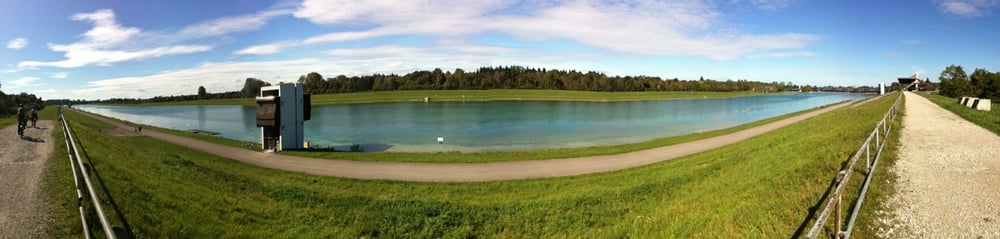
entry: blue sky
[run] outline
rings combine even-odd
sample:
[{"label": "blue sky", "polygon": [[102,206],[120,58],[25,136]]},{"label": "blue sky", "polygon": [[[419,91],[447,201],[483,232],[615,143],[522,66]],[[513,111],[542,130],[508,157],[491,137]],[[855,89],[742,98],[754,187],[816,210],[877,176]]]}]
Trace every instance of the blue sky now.
[{"label": "blue sky", "polygon": [[326,76],[400,73],[437,68],[449,71],[459,67],[470,71],[480,66],[513,65],[603,72],[612,75],[645,75],[685,79],[707,78],[789,82],[816,85],[873,85],[916,73],[934,80],[948,64],[959,64],[968,69],[1000,70],[1000,0],[831,1],[803,0],[525,1],[414,0],[410,1],[358,0],[102,1],[0,0],[0,89],[6,93],[30,92],[47,99],[147,98],[160,95],[194,94],[201,85],[210,92],[237,91],[248,76],[275,83],[295,81],[300,75],[316,71]]}]

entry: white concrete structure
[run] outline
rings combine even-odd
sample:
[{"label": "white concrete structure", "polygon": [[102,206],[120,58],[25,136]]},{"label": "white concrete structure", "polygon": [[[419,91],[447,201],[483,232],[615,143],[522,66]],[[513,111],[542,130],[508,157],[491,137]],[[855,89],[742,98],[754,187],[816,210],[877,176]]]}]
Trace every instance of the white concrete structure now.
[{"label": "white concrete structure", "polygon": [[992,104],[990,99],[979,99],[973,104],[972,108],[976,109],[977,110],[987,111],[991,111]]}]

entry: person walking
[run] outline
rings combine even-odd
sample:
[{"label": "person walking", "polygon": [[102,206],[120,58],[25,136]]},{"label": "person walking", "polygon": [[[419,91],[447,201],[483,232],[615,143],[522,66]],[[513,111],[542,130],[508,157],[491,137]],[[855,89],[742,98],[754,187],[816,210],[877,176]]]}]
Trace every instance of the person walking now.
[{"label": "person walking", "polygon": [[36,109],[34,108],[32,108],[30,112],[31,127],[37,129],[36,123],[38,119],[38,115]]}]

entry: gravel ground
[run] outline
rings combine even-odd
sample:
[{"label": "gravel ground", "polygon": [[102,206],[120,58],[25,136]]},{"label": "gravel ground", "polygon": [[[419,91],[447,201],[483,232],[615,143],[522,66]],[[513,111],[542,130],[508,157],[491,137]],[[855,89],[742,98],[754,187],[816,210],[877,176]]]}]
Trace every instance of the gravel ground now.
[{"label": "gravel ground", "polygon": [[25,139],[20,139],[16,133],[16,125],[0,129],[0,185],[0,230],[0,238],[46,238],[46,227],[51,220],[48,207],[45,203],[46,197],[41,189],[46,163],[53,153],[54,147],[51,130],[53,126],[53,121],[37,121],[39,129],[25,129]]},{"label": "gravel ground", "polygon": [[1000,137],[941,108],[923,97],[906,92],[906,114],[903,118],[901,137],[900,157],[892,171],[899,176],[895,196],[888,201],[886,206],[896,211],[884,213],[884,218],[879,219],[894,227],[880,229],[877,236],[884,238],[1000,238],[1000,177]]}]

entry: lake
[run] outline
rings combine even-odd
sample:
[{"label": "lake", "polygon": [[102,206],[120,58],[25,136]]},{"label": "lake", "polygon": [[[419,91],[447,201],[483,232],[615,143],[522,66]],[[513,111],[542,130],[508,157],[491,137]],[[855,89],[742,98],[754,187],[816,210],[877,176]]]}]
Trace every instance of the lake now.
[{"label": "lake", "polygon": [[[640,142],[658,138],[722,129],[837,102],[864,99],[872,95],[829,93],[810,93],[806,94],[778,94],[735,98],[602,102],[544,101],[444,102],[409,102],[313,106],[311,120],[305,122],[305,139],[314,147],[334,147],[339,150],[348,150],[352,144],[359,144],[367,151],[434,152],[460,151],[466,152],[539,149],[612,145]],[[133,122],[178,130],[200,129],[218,132],[219,136],[237,140],[260,142],[260,131],[255,124],[256,107],[236,106],[159,106],[149,107],[90,105],[79,105],[74,108]],[[438,144],[437,137],[444,137],[445,143]]]}]

